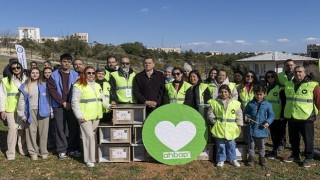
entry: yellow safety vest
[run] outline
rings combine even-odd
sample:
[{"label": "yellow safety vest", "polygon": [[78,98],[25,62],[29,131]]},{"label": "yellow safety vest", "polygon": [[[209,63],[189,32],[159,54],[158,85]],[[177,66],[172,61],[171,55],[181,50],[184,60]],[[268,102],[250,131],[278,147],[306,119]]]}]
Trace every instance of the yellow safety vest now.
[{"label": "yellow safety vest", "polygon": [[[110,86],[109,82],[103,82],[103,93],[105,97],[106,101],[106,102],[110,102],[110,90],[111,86]],[[107,109],[103,107],[103,112],[107,113],[110,112],[110,109]]]},{"label": "yellow safety vest", "polygon": [[111,74],[107,69],[105,72],[105,78],[109,83],[110,78],[110,74]]},{"label": "yellow safety vest", "polygon": [[168,93],[169,99],[170,99],[170,103],[179,104],[183,104],[185,100],[186,92],[192,85],[187,82],[184,81],[181,88],[180,88],[178,92],[176,90],[172,83],[169,83],[165,84],[165,87]]},{"label": "yellow safety vest", "polygon": [[235,100],[231,100],[228,105],[226,111],[224,108],[224,104],[220,101],[211,99],[211,100],[207,101],[213,110],[213,112],[216,117],[216,121],[214,125],[211,130],[213,136],[219,138],[223,139],[232,140],[236,139],[240,134],[240,131],[236,122],[236,114],[237,112],[240,108],[241,104],[240,102]]},{"label": "yellow safety vest", "polygon": [[318,114],[318,110],[315,105],[313,97],[313,93],[315,86],[319,84],[316,82],[308,82],[302,83],[296,92],[294,90],[294,84],[292,81],[288,81],[285,85],[286,103],[284,113],[284,117],[287,118],[293,118],[297,120],[307,120],[314,111],[315,116],[316,115]]},{"label": "yellow safety vest", "polygon": [[94,84],[94,90],[90,85],[84,86],[81,85],[77,83],[75,85],[74,83],[74,88],[78,88],[82,93],[80,101],[80,109],[83,115],[84,120],[87,121],[99,120],[100,119],[103,117],[103,109],[101,95],[102,90],[100,85],[97,83]]},{"label": "yellow safety vest", "polygon": [[275,117],[275,120],[279,120],[280,118],[281,110],[282,106],[280,96],[281,87],[278,85],[276,85],[273,89],[269,91],[269,92],[265,98],[267,100],[271,103]]},{"label": "yellow safety vest", "polygon": [[[114,78],[116,82],[116,92],[118,99],[119,102],[126,103],[136,103],[136,99],[133,96],[132,88],[133,80],[136,74],[134,72],[129,75],[129,79],[128,80],[124,77],[123,76],[119,76],[119,72],[117,71],[113,72],[111,74]],[[129,89],[131,90],[131,97],[126,97],[126,90]]]},{"label": "yellow safety vest", "polygon": [[199,94],[200,102],[199,100],[200,104],[205,104],[208,102],[204,102],[204,91],[208,88],[208,84],[200,83],[199,88]]},{"label": "yellow safety vest", "polygon": [[2,79],[2,82],[6,90],[7,94],[7,96],[5,100],[5,111],[8,112],[16,112],[17,110],[18,102],[20,93],[18,89],[14,83],[12,79],[9,84],[8,77],[6,77]]},{"label": "yellow safety vest", "polygon": [[278,79],[281,86],[284,86],[286,82],[291,81],[294,79],[294,76],[292,76],[291,80],[288,80],[288,78],[285,72],[284,71],[279,73],[278,74]]},{"label": "yellow safety vest", "polygon": [[249,92],[250,93],[247,93],[246,88],[247,87],[242,87],[244,88],[240,89],[239,96],[240,101],[241,99],[241,108],[244,109],[245,109],[246,106],[248,102],[252,100],[254,97],[253,87],[252,86]]}]

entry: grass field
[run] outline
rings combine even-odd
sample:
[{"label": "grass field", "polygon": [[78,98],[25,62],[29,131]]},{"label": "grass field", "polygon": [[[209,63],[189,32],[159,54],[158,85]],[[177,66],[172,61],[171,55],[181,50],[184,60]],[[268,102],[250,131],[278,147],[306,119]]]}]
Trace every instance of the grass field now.
[{"label": "grass field", "polygon": [[[51,153],[47,160],[43,160],[33,161],[28,157],[17,155],[15,161],[7,161],[5,155],[7,126],[6,128],[1,121],[0,126],[0,145],[1,149],[0,160],[0,179],[320,179],[320,168],[318,159],[313,161],[313,167],[307,169],[300,166],[296,163],[283,163],[281,159],[267,160],[267,167],[261,167],[257,164],[253,167],[247,167],[241,162],[242,167],[235,168],[227,163],[223,168],[218,168],[210,161],[194,161],[186,165],[170,166],[154,162],[142,162],[120,163],[103,163],[97,164],[95,168],[87,168],[83,162],[82,158],[69,158],[66,160],[58,160],[57,156]],[[286,149],[279,156],[286,157],[290,155],[290,150]],[[316,130],[317,142],[319,138],[319,120],[316,124]],[[270,150],[270,144],[267,144],[267,150]]]}]

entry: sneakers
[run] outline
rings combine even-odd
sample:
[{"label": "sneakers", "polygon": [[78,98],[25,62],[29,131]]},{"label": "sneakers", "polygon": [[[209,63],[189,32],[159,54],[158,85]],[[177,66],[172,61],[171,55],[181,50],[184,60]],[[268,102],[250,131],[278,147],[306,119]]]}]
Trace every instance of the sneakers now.
[{"label": "sneakers", "polygon": [[285,146],[283,145],[279,145],[281,146],[278,146],[277,150],[280,151],[284,150],[285,148]]},{"label": "sneakers", "polygon": [[223,167],[224,166],[224,162],[222,161],[221,161],[217,163],[217,167]]},{"label": "sneakers", "polygon": [[259,157],[259,165],[264,166],[265,166],[266,160],[265,162],[265,157]]},{"label": "sneakers", "polygon": [[59,153],[58,158],[59,156],[59,160],[63,160],[67,158],[66,153]]},{"label": "sneakers", "polygon": [[42,160],[48,159],[48,155],[43,155],[41,156]]},{"label": "sneakers", "polygon": [[7,160],[10,161],[14,161],[16,159],[13,157],[8,157]]},{"label": "sneakers", "polygon": [[68,154],[69,156],[80,157],[82,156],[82,153],[80,151],[76,150],[74,151],[70,151]]},{"label": "sneakers", "polygon": [[31,160],[36,161],[38,160],[38,156],[36,155],[32,156],[31,155]]},{"label": "sneakers", "polygon": [[239,162],[236,160],[235,160],[231,162],[232,165],[236,167],[240,167],[241,166]]},{"label": "sneakers", "polygon": [[86,164],[88,168],[89,167],[90,168],[95,167],[95,164],[91,162],[87,162]]},{"label": "sneakers", "polygon": [[254,158],[251,156],[249,156],[247,161],[247,165],[253,167],[254,165]]},{"label": "sneakers", "polygon": [[311,167],[312,163],[312,159],[305,159],[302,165],[303,167],[307,168]]},{"label": "sneakers", "polygon": [[289,158],[285,159],[284,158],[284,162],[289,162],[287,163],[294,162],[300,162],[300,157],[290,156]]},{"label": "sneakers", "polygon": [[269,158],[267,159],[275,159],[276,158],[278,153],[276,151],[272,151],[267,157]]}]

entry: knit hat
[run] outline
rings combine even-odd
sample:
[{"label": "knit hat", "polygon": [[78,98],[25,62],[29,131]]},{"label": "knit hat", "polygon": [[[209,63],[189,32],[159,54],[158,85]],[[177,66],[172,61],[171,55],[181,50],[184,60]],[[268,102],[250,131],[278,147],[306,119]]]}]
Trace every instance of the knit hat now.
[{"label": "knit hat", "polygon": [[165,70],[170,70],[172,73],[173,67],[171,66],[167,66]]},{"label": "knit hat", "polygon": [[97,67],[96,72],[104,72],[106,70],[103,68],[98,68]]},{"label": "knit hat", "polygon": [[184,63],[183,70],[186,71],[192,71],[192,67],[187,63]]}]

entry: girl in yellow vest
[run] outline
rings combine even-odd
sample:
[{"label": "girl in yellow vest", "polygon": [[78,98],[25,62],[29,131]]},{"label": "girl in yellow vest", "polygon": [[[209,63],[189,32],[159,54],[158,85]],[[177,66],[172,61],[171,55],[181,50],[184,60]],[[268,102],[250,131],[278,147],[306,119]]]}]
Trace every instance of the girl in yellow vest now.
[{"label": "girl in yellow vest", "polygon": [[285,95],[284,90],[280,85],[278,80],[277,73],[271,70],[267,72],[265,77],[267,90],[267,94],[265,98],[266,99],[271,103],[273,111],[275,115],[273,123],[269,126],[273,147],[272,151],[271,152],[268,156],[269,159],[273,159],[278,156],[279,151],[283,150],[286,142],[286,128],[287,120],[283,117],[283,113],[285,101]]},{"label": "girl in yellow vest", "polygon": [[1,80],[0,89],[0,107],[1,119],[7,122],[8,126],[7,147],[8,148],[6,152],[7,159],[11,161],[15,159],[15,148],[18,144],[18,150],[21,155],[27,155],[28,153],[26,145],[25,135],[25,131],[23,125],[23,121],[17,117],[17,109],[19,96],[20,94],[18,88],[28,79],[24,72],[22,65],[18,61],[14,61],[9,64],[10,72],[7,77]]},{"label": "girl in yellow vest", "polygon": [[95,69],[91,66],[87,66],[82,73],[77,81],[73,86],[72,95],[72,100],[71,105],[75,115],[79,122],[82,136],[83,146],[83,151],[84,161],[88,167],[94,167],[96,159],[96,145],[95,136],[99,122],[103,115],[103,106],[109,109],[110,105],[104,96],[101,86],[95,82],[96,78],[96,74]]},{"label": "girl in yellow vest", "polygon": [[237,161],[236,150],[236,145],[235,140],[240,134],[241,129],[240,129],[243,124],[243,119],[242,111],[240,106],[240,102],[231,98],[231,91],[228,85],[220,85],[219,91],[219,95],[216,100],[212,99],[207,102],[211,105],[208,110],[208,118],[215,124],[211,130],[211,131],[216,140],[216,161],[218,167],[224,167],[224,162],[228,158],[231,164],[236,167],[240,167],[240,163]]}]

